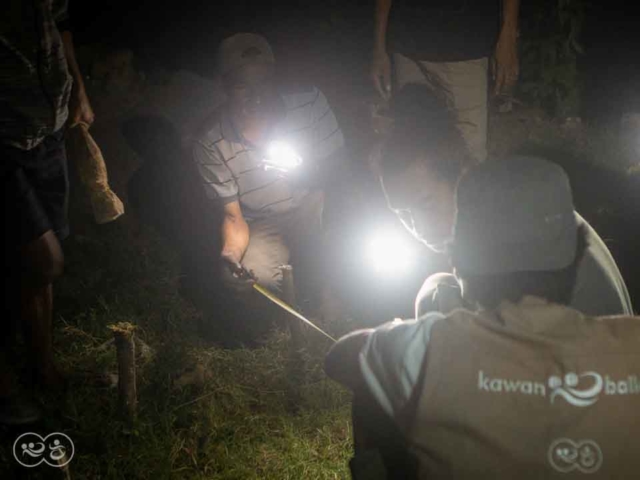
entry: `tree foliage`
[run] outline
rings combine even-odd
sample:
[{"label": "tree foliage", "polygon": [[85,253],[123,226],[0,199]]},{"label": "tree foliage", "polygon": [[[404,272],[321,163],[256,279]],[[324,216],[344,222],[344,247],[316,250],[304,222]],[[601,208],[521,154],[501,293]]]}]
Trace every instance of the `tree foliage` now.
[{"label": "tree foliage", "polygon": [[587,0],[539,0],[535,2],[523,2],[521,17],[521,80],[518,93],[525,99],[543,108],[553,115],[560,116],[570,116],[578,114],[581,88],[578,66],[579,56],[585,54],[579,40],[584,25]]}]

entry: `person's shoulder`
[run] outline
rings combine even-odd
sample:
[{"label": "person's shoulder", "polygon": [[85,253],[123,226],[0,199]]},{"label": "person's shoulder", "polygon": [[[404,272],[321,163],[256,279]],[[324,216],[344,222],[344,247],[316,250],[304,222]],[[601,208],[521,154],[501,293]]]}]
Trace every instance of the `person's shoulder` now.
[{"label": "person's shoulder", "polygon": [[[479,330],[487,330],[485,329],[495,330],[496,324],[494,312],[483,310],[471,310],[461,306],[455,308],[444,314],[439,319],[434,317],[430,321],[431,325],[429,325],[430,333],[435,332],[440,335],[445,336],[451,335],[456,336],[473,336]],[[440,312],[429,312],[431,314]]]},{"label": "person's shoulder", "polygon": [[632,328],[640,332],[640,316],[632,315],[614,315],[592,316],[584,315],[584,317],[599,324],[620,325],[627,325]]},{"label": "person's shoulder", "polygon": [[640,316],[628,315],[583,316],[581,328],[592,342],[603,344],[609,344],[615,346],[616,351],[621,354],[627,352],[635,355],[640,343]]},{"label": "person's shoulder", "polygon": [[220,107],[208,115],[197,130],[194,138],[195,142],[208,144],[217,142],[223,140],[224,137],[223,132],[222,123],[224,115],[224,107]]},{"label": "person's shoulder", "polygon": [[413,342],[418,339],[428,342],[433,328],[440,322],[446,320],[448,316],[436,311],[432,311],[426,313],[420,317],[415,319],[405,320],[396,319],[380,326],[375,331],[377,336],[382,336],[388,339],[392,338],[396,344],[400,345]]},{"label": "person's shoulder", "polygon": [[[361,353],[363,358],[366,358],[369,365],[377,365],[377,368],[384,371],[395,372],[420,365],[433,339],[433,332],[435,327],[445,320],[445,316],[438,312],[430,312],[417,319],[405,320],[396,319],[380,326],[371,331]],[[413,373],[417,376],[417,370]]]}]

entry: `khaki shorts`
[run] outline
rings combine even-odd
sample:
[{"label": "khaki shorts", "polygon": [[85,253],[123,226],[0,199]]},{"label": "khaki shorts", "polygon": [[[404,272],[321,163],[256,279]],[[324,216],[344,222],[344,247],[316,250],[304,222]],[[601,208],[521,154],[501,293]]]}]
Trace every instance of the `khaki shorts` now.
[{"label": "khaki shorts", "polygon": [[322,216],[324,201],[322,192],[318,191],[307,194],[300,206],[293,211],[260,220],[253,221],[249,224],[250,238],[248,247],[242,260],[242,264],[256,275],[260,284],[276,292],[280,292],[282,284],[282,272],[279,266],[291,263],[296,267],[295,281],[300,281],[304,278],[317,276],[318,272],[321,268]]},{"label": "khaki shorts", "polygon": [[488,90],[488,58],[467,61],[453,62],[440,62],[414,61],[400,54],[394,54],[394,69],[396,86],[398,90],[408,83],[424,84],[434,88],[443,88],[451,110],[457,115],[458,127],[472,156],[480,163],[487,158]]}]

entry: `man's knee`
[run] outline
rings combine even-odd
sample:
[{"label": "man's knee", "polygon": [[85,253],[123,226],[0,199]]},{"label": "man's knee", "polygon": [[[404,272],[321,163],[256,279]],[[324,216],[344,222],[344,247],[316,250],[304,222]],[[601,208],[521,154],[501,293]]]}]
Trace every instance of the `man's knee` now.
[{"label": "man's knee", "polygon": [[22,260],[21,265],[24,282],[31,287],[41,287],[49,284],[62,275],[64,264],[64,256],[58,240],[54,232],[50,230],[24,247],[22,254]]}]

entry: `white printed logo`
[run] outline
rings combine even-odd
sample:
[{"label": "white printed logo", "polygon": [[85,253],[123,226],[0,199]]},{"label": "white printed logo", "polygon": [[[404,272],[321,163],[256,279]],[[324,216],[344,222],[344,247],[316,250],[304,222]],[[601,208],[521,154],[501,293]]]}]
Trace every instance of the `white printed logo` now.
[{"label": "white printed logo", "polygon": [[[562,378],[558,376],[553,376],[549,378],[548,385],[551,390],[550,400],[553,404],[555,399],[558,395],[565,399],[569,404],[580,407],[584,407],[592,405],[598,400],[598,396],[602,391],[604,383],[602,377],[598,374],[594,372],[586,372],[580,375],[573,373],[567,373],[564,378],[564,383]],[[576,387],[581,383],[581,379],[588,379],[592,379],[591,385],[582,390]]]},{"label": "white printed logo", "polygon": [[478,391],[496,394],[515,394],[541,397],[545,398],[549,397],[550,403],[554,404],[556,397],[561,397],[572,406],[581,407],[587,407],[596,403],[601,395],[613,396],[640,395],[640,380],[637,375],[630,375],[623,379],[616,379],[591,371],[578,374],[570,372],[562,377],[556,375],[549,377],[546,383],[534,380],[510,379],[489,376],[483,371],[479,369],[477,387]]},{"label": "white printed logo", "polygon": [[548,452],[548,458],[549,462],[554,469],[561,473],[568,473],[575,470],[587,474],[594,473],[599,470],[603,462],[603,454],[600,448],[596,442],[592,440],[585,440],[575,441],[564,438],[554,440],[550,446]]},{"label": "white printed logo", "polygon": [[58,468],[66,466],[73,458],[75,451],[73,442],[67,435],[58,432],[50,434],[43,438],[39,434],[28,432],[19,436],[14,443],[13,448],[13,453],[16,460],[22,465],[29,468],[35,467],[44,462],[49,466]]}]

